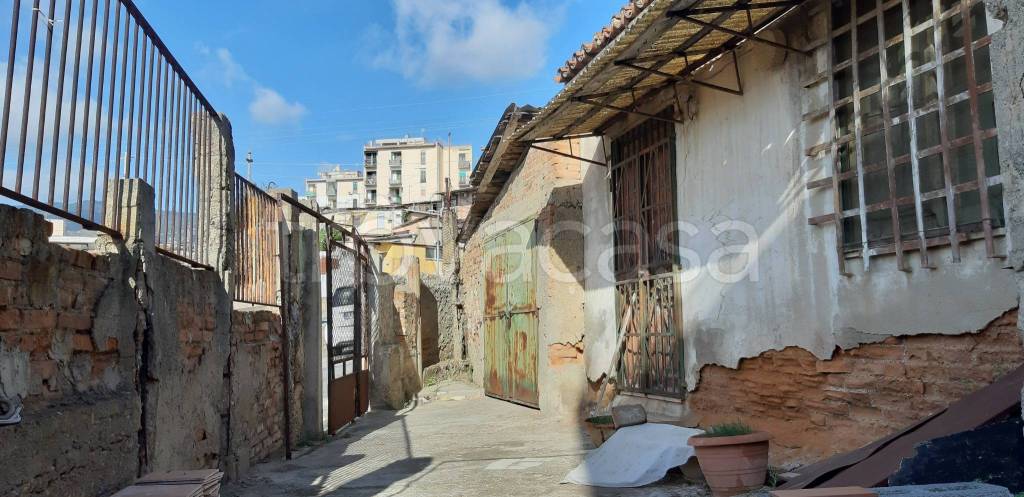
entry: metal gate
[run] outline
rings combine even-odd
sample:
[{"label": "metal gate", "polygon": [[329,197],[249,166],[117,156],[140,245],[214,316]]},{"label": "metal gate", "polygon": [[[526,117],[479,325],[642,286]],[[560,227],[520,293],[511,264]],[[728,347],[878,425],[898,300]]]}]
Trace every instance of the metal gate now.
[{"label": "metal gate", "polygon": [[335,432],[369,410],[369,359],[371,347],[371,330],[376,329],[378,303],[375,289],[377,274],[367,242],[356,232],[339,225],[316,210],[285,194],[280,199],[299,211],[317,219],[322,248],[325,254],[321,262],[326,347],[327,407],[327,425],[330,434]]},{"label": "metal gate", "polygon": [[491,396],[534,407],[539,406],[539,391],[537,381],[538,342],[536,294],[536,280],[534,250],[536,243],[535,223],[527,221],[499,234],[485,243],[485,305],[484,317],[485,339],[485,392]]},{"label": "metal gate", "polygon": [[367,290],[372,277],[372,269],[363,255],[332,237],[333,231],[328,224],[327,231],[327,257],[325,274],[327,295],[328,399],[328,431],[333,433],[368,410],[368,378],[366,352],[369,339],[367,320],[362,309],[374,307],[367,304]]}]

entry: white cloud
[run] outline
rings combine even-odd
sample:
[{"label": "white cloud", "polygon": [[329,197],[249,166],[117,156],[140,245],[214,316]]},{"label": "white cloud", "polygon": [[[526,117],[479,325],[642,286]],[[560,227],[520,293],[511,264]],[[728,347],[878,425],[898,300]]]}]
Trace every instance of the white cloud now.
[{"label": "white cloud", "polygon": [[309,111],[299,102],[289,102],[274,90],[263,87],[255,87],[255,96],[249,106],[249,112],[254,121],[263,124],[271,125],[294,124],[299,122]]},{"label": "white cloud", "polygon": [[289,102],[277,91],[261,84],[249,75],[242,65],[237,62],[227,48],[211,48],[202,44],[197,44],[197,50],[208,59],[204,69],[204,73],[227,88],[233,88],[238,84],[252,87],[253,97],[248,107],[251,118],[258,123],[268,125],[281,125],[298,124],[308,113],[307,108],[299,102]]},{"label": "white cloud", "polygon": [[399,72],[406,78],[428,86],[457,83],[469,80],[484,82],[522,79],[534,76],[544,68],[546,45],[553,28],[551,19],[559,16],[553,12],[543,12],[522,0],[513,7],[504,5],[498,0],[394,0],[395,30],[390,34],[378,26],[367,33],[372,45],[378,45],[380,55],[372,57],[373,66]]}]

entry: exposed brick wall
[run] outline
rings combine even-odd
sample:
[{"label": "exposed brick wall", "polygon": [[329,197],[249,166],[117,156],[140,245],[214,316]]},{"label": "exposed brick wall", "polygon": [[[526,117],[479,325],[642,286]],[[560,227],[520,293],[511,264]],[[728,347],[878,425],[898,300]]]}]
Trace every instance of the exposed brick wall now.
[{"label": "exposed brick wall", "polygon": [[84,251],[72,250],[47,243],[51,226],[35,213],[0,205],[0,395],[23,398],[22,424],[0,428],[0,467],[0,496],[53,495],[94,495],[109,491],[134,478],[137,465],[137,439],[139,408],[134,390],[135,367],[134,328],[119,329],[95,323],[104,312],[125,314],[134,325],[137,311],[131,300],[119,299],[113,285],[119,279],[122,261],[115,255],[97,256]]},{"label": "exposed brick wall", "polygon": [[[71,250],[48,242],[51,225],[31,211],[0,205],[0,395],[23,399],[22,423],[0,428],[0,460],[12,462],[0,465],[0,497],[51,495],[91,497],[109,495],[133,481],[143,459],[153,470],[209,468],[226,469],[240,452],[257,462],[283,447],[283,399],[280,316],[272,312],[231,312],[231,303],[216,273],[194,269],[162,256],[150,256],[142,266],[117,242],[102,245],[112,253]],[[293,438],[298,439],[301,423],[301,375],[293,375]],[[146,361],[145,387],[138,384],[140,365]],[[300,356],[293,352],[293,368],[301,368]]]},{"label": "exposed brick wall", "polygon": [[741,361],[738,370],[712,365],[703,368],[698,388],[689,395],[687,404],[703,427],[720,422],[740,420],[773,434],[773,462],[777,464],[809,461],[859,447],[899,430],[986,385],[1024,363],[1024,349],[1017,326],[1017,311],[1013,310],[993,321],[978,333],[955,336],[927,335],[888,338],[883,342],[846,350],[837,349],[830,360],[820,361],[804,349],[791,347]]},{"label": "exposed brick wall", "polygon": [[231,422],[232,456],[243,471],[248,466],[267,458],[284,447],[283,423],[282,342],[282,324],[280,314],[268,311],[237,311],[232,311],[231,342]]},{"label": "exposed brick wall", "polygon": [[[467,241],[459,265],[463,326],[473,381],[482,385],[486,376],[485,367],[484,306],[486,290],[484,278],[485,244],[488,239],[518,223],[534,219],[537,238],[534,253],[536,268],[536,303],[541,310],[537,315],[538,341],[538,384],[541,411],[575,416],[583,405],[583,396],[587,389],[582,357],[583,317],[583,282],[579,276],[583,267],[582,204],[582,165],[579,161],[532,149],[511,175],[476,230]],[[567,141],[547,144],[552,148],[565,153],[580,151],[580,142],[574,139],[571,148]]]}]

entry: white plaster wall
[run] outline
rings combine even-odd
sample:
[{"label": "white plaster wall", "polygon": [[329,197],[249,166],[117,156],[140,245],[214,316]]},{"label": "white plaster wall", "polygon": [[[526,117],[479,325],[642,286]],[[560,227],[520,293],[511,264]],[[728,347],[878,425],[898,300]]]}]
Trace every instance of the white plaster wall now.
[{"label": "white plaster wall", "polygon": [[[585,294],[584,299],[584,324],[586,332],[584,342],[586,376],[591,381],[596,381],[607,372],[614,353],[617,321],[615,306],[614,279],[612,254],[613,234],[611,227],[612,214],[608,178],[608,168],[599,166],[590,166],[585,171],[583,179],[584,265]],[[605,160],[603,141],[597,138],[581,139],[581,156],[600,162]]]},{"label": "white plaster wall", "polygon": [[[831,212],[831,189],[808,193],[805,182],[821,175],[820,164],[805,157],[803,150],[821,141],[820,129],[802,124],[801,116],[818,97],[801,88],[815,66],[792,54],[780,65],[774,48],[749,47],[740,57],[745,94],[740,97],[705,89],[696,90],[696,114],[689,123],[677,127],[677,179],[679,219],[694,229],[680,238],[684,252],[682,298],[687,385],[696,388],[700,368],[708,363],[736,367],[740,359],[787,346],[801,346],[821,358],[829,358],[837,345],[848,347],[894,335],[973,332],[1016,305],[1016,292],[1011,275],[1000,260],[986,258],[978,243],[962,246],[964,262],[953,264],[947,250],[930,250],[937,269],[919,269],[916,252],[906,255],[913,269],[907,273],[897,271],[894,256],[874,257],[866,270],[861,259],[848,260],[847,268],[853,276],[839,276],[836,258],[834,226],[809,226],[807,218]],[[725,282],[711,274],[712,263],[723,247],[743,248],[744,253],[724,257],[726,273],[745,265],[752,271],[745,277]],[[756,245],[742,231],[717,229],[723,222],[739,222],[756,232]],[[720,84],[731,84],[732,68],[727,68],[714,80]]]}]

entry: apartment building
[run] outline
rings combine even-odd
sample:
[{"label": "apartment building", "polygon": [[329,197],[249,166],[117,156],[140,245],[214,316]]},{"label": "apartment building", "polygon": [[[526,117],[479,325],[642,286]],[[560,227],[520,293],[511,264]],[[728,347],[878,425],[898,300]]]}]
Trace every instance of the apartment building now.
[{"label": "apartment building", "polygon": [[307,197],[314,198],[319,206],[324,209],[350,209],[363,207],[364,194],[365,190],[364,177],[362,171],[354,171],[342,170],[340,166],[335,166],[333,169],[320,173],[318,178],[305,180]]},{"label": "apartment building", "polygon": [[364,147],[365,195],[364,201],[366,206],[384,206],[439,203],[447,179],[454,190],[468,185],[473,161],[471,145],[446,145],[439,142],[429,142],[423,137],[373,140]]}]

